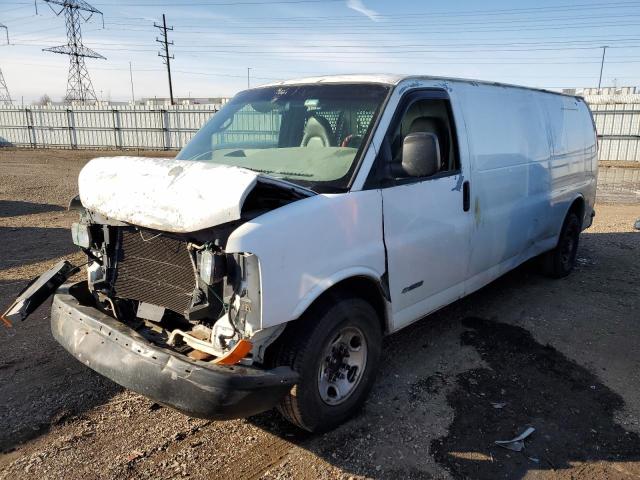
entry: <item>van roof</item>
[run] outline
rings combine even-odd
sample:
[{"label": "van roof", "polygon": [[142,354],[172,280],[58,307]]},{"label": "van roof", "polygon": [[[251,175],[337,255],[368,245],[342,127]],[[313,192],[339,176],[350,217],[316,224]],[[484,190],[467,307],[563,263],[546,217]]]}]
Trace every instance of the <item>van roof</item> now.
[{"label": "van roof", "polygon": [[293,79],[270,83],[265,85],[261,85],[261,87],[277,86],[282,85],[303,85],[327,83],[328,84],[351,83],[370,83],[375,84],[398,85],[400,82],[413,79],[418,80],[433,80],[471,83],[524,89],[578,98],[580,97],[550,90],[491,81],[450,77],[446,77],[422,75],[380,74],[343,74],[335,75],[319,76]]}]

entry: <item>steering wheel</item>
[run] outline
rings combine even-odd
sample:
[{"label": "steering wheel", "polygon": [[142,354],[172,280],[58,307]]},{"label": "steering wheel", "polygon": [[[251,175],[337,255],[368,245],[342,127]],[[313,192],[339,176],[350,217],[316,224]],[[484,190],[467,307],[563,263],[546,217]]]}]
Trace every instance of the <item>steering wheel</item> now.
[{"label": "steering wheel", "polygon": [[350,145],[355,143],[357,147],[359,145],[362,139],[362,137],[358,135],[352,134],[348,134],[342,141],[340,145],[340,147],[349,147]]}]

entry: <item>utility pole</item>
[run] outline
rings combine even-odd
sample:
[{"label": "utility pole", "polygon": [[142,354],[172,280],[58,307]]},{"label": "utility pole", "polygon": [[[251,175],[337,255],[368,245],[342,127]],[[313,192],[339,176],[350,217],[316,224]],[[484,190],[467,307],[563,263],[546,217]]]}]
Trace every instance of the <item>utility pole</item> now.
[{"label": "utility pole", "polygon": [[608,46],[603,46],[602,48],[603,50],[601,66],[599,79],[598,88],[598,93],[600,93],[601,87],[603,70],[605,59],[606,49],[607,51]]},{"label": "utility pole", "polygon": [[[58,17],[64,12],[68,40],[66,45],[43,49],[49,52],[68,55],[70,59],[66,97],[66,101],[79,101],[83,103],[90,101],[98,102],[85,62],[85,58],[105,59],[106,58],[82,44],[81,23],[86,22],[95,14],[103,15],[100,11],[83,0],[44,0]],[[53,5],[61,7],[56,11]],[[37,12],[37,1],[36,3],[36,14]]]},{"label": "utility pole", "polygon": [[[11,106],[13,103],[7,86],[2,73],[2,71],[0,68],[0,105],[4,105]],[[8,45],[10,44],[8,30],[6,26],[0,23],[0,29],[4,28],[5,29],[7,44]]]},{"label": "utility pole", "polygon": [[163,36],[162,39],[156,38],[156,42],[164,45],[164,53],[159,51],[158,56],[164,59],[164,63],[165,63],[167,67],[169,86],[170,97],[171,105],[175,105],[173,94],[172,80],[170,66],[170,60],[175,58],[169,55],[169,45],[173,45],[175,43],[173,41],[169,42],[167,32],[173,30],[173,27],[167,27],[166,22],[165,13],[162,16],[163,21],[162,25],[157,25],[154,21],[154,27],[159,28]]},{"label": "utility pole", "polygon": [[250,86],[250,72],[251,68],[249,66],[247,69],[247,87],[249,90]]},{"label": "utility pole", "polygon": [[132,69],[132,65],[131,61],[129,61],[130,73],[131,92],[132,98],[132,103],[135,104],[134,86],[133,82]]}]

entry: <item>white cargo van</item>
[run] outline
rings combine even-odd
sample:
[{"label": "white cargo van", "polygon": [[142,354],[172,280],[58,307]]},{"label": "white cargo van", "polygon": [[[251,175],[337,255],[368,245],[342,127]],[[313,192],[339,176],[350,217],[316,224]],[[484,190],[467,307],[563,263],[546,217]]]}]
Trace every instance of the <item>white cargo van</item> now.
[{"label": "white cargo van", "polygon": [[328,429],[347,419],[362,404],[372,386],[380,358],[381,338],[476,290],[536,255],[545,271],[555,278],[569,274],[574,264],[580,231],[591,225],[596,191],[597,143],[590,110],[581,98],[509,85],[446,78],[354,75],[289,81],[244,91],[236,96],[201,129],[175,159],[97,158],[86,164],[79,177],[79,196],[71,203],[81,214],[72,229],[73,240],[87,255],[86,281],[62,285],[78,268],[64,261],[35,281],[6,313],[7,318],[24,318],[56,288],[51,317],[53,336],[73,355],[94,370],[135,391],[194,416],[216,418],[247,416],[277,406],[287,419],[309,431]]}]

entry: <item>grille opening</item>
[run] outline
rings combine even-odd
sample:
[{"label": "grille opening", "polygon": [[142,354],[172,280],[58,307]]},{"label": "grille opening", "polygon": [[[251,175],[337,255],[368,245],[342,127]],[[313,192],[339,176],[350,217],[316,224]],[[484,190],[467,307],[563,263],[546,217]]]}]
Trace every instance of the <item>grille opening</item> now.
[{"label": "grille opening", "polygon": [[116,273],[113,288],[117,297],[145,302],[164,307],[183,316],[190,306],[193,292],[196,285],[193,269],[186,241],[172,238],[160,234],[130,229],[119,229],[119,245],[116,255]]}]

